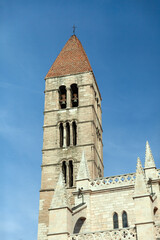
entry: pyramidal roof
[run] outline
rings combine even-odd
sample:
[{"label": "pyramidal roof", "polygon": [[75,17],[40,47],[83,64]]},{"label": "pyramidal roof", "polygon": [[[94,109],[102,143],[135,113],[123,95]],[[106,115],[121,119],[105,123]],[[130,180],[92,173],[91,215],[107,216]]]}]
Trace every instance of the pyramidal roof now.
[{"label": "pyramidal roof", "polygon": [[45,78],[56,77],[67,75],[74,74],[82,73],[92,71],[92,69],[87,56],[83,47],[80,41],[76,36],[77,35],[72,35],[63,48],[51,67]]}]

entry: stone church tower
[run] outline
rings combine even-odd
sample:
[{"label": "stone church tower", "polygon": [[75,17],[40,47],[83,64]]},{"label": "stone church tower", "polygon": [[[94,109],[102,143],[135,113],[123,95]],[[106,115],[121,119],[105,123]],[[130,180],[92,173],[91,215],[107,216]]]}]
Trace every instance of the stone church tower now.
[{"label": "stone church tower", "polygon": [[154,160],[148,141],[146,143],[145,164],[144,169],[139,158],[137,160],[136,173],[128,173],[121,175],[107,177],[103,177],[102,129],[101,114],[101,97],[93,72],[86,54],[78,38],[74,34],[68,41],[60,53],[47,74],[45,80],[45,98],[43,148],[42,171],[40,195],[38,232],[38,240],[160,240],[160,169],[157,169]]},{"label": "stone church tower", "polygon": [[98,86],[91,67],[87,56],[78,38],[74,35],[72,35],[60,53],[51,67],[45,78],[45,97],[43,145],[42,175],[41,180],[40,201],[39,224],[40,232],[44,237],[38,239],[47,239],[46,237],[48,225],[48,210],[50,206],[54,191],[60,172],[63,172],[68,192],[72,192],[75,187],[75,182],[78,168],[83,150],[88,163],[91,178],[102,177],[103,175],[103,156],[101,106],[101,97]]}]

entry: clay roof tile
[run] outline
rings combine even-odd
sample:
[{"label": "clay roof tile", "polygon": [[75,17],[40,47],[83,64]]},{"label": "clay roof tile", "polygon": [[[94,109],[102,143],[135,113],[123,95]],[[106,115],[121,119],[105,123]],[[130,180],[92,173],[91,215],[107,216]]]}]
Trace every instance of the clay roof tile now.
[{"label": "clay roof tile", "polygon": [[64,47],[54,62],[47,74],[45,78],[56,77],[67,75],[74,74],[82,73],[92,71],[92,69],[87,56],[81,43],[78,38],[74,35],[72,35],[65,45]]}]

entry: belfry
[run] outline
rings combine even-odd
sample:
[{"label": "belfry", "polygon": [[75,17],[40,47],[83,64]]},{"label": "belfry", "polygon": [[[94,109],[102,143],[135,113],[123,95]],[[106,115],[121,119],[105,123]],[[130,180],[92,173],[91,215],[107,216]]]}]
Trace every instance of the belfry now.
[{"label": "belfry", "polygon": [[38,240],[77,240],[84,239],[109,240],[116,239],[149,240],[160,239],[160,214],[159,210],[160,202],[160,174],[160,170],[156,168],[148,141],[146,144],[146,153],[145,166],[144,170],[138,157],[136,173],[127,174],[109,177],[103,177],[103,157],[101,95],[92,69],[84,49],[81,43],[75,34],[69,39],[52,65],[45,78],[45,96],[42,157],[42,168],[39,211],[38,236]]}]

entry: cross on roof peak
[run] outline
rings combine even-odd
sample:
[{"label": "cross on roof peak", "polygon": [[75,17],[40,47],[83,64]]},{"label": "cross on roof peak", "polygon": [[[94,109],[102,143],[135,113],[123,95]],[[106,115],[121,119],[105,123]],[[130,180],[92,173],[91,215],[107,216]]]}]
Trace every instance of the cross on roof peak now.
[{"label": "cross on roof peak", "polygon": [[77,28],[74,24],[73,26],[73,35],[75,35],[75,29]]}]

